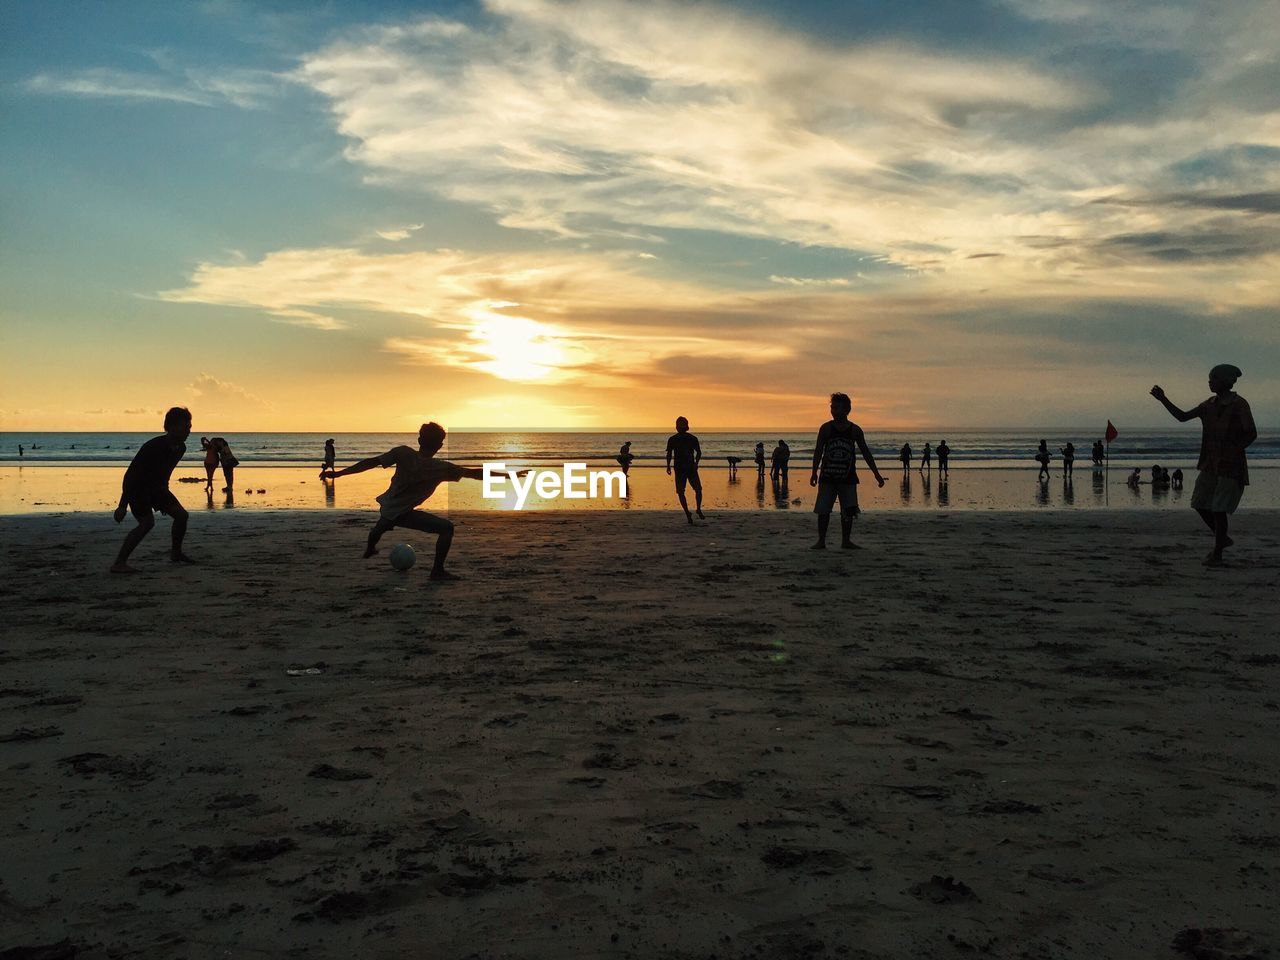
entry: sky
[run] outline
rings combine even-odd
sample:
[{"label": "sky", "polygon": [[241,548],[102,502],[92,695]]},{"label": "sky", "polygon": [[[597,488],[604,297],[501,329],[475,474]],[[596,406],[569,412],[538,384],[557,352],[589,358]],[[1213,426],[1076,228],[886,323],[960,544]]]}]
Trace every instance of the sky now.
[{"label": "sky", "polygon": [[811,427],[824,420],[828,393],[847,391],[864,427],[1172,424],[1147,392],[1157,382],[1183,407],[1205,398],[1208,367],[1230,361],[1245,371],[1238,385],[1264,429],[1280,407],[1280,1],[1087,0],[694,3],[532,0],[288,3],[11,0],[0,7],[0,430],[148,430],[169,405],[190,406],[197,430],[410,430],[430,418],[454,428],[664,428],[682,413],[698,428]]}]

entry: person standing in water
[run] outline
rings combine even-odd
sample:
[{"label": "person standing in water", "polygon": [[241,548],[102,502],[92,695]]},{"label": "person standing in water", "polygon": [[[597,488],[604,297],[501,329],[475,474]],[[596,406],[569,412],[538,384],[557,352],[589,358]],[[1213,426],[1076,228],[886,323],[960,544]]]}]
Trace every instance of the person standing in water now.
[{"label": "person standing in water", "polygon": [[154,513],[159,511],[173,519],[170,558],[174,563],[193,563],[182,549],[189,518],[188,513],[168,487],[172,472],[186,451],[186,441],[191,432],[192,418],[190,411],[179,406],[167,410],[163,424],[165,433],[144,443],[135,455],[124,476],[120,501],[113,515],[117,523],[122,522],[128,512],[132,512],[138,525],[128,533],[110,570],[112,573],[129,574],[138,572],[127,563],[131,553],[155,526]]},{"label": "person standing in water", "polygon": [[859,513],[857,490],[856,458],[859,451],[881,487],[885,482],[866,443],[862,428],[848,419],[851,411],[851,400],[845,393],[833,393],[830,398],[831,419],[820,427],[815,443],[810,485],[818,488],[814,511],[817,516],[818,538],[812,549],[825,549],[831,512],[838,499],[841,510],[841,547],[846,550],[859,548],[851,539],[853,520]]},{"label": "person standing in water", "polygon": [[1235,543],[1228,533],[1228,516],[1235,512],[1249,482],[1246,450],[1258,437],[1249,403],[1232,390],[1242,371],[1232,364],[1219,364],[1210,371],[1207,385],[1214,395],[1188,411],[1181,410],[1168,399],[1160,385],[1153,386],[1150,392],[1179,423],[1199,418],[1202,423],[1202,442],[1197,467],[1199,471],[1191,497],[1191,505],[1214,534],[1214,547],[1204,560],[1205,566],[1223,566],[1223,551]]},{"label": "person standing in water", "polygon": [[754,459],[757,466],[759,478],[763,478],[765,474],[765,453],[763,440],[755,444],[754,453]]},{"label": "person standing in water", "polygon": [[632,444],[631,440],[622,444],[620,448],[619,453],[615,459],[621,465],[624,474],[628,473],[632,462],[635,458],[630,449]]},{"label": "person standing in water", "polygon": [[201,448],[204,453],[203,465],[206,473],[206,491],[211,492],[213,484],[213,477],[219,461],[218,450],[218,444],[206,437],[201,436],[200,441]]},{"label": "person standing in water", "polygon": [[334,471],[336,460],[336,450],[334,438],[330,438],[325,441],[324,450],[324,461],[321,472],[321,478],[323,478],[326,471]]},{"label": "person standing in water", "polygon": [[904,473],[909,472],[912,455],[912,450],[908,441],[901,448],[899,454],[899,459],[902,464],[902,469]]},{"label": "person standing in water", "polygon": [[926,442],[923,448],[919,470],[920,473],[931,473],[932,451],[929,442]]},{"label": "person standing in water", "polygon": [[1063,456],[1063,474],[1065,479],[1071,479],[1073,475],[1073,466],[1075,455],[1075,448],[1073,443],[1068,441],[1065,447],[1059,448]]},{"label": "person standing in water", "polygon": [[1035,458],[1040,467],[1037,478],[1039,480],[1047,480],[1049,477],[1049,464],[1051,461],[1051,455],[1048,450],[1046,440],[1041,439],[1039,443],[1038,451]]},{"label": "person standing in water", "polygon": [[945,477],[949,477],[949,467],[948,463],[951,450],[944,437],[936,449],[940,474],[940,478]]},{"label": "person standing in water", "polygon": [[686,483],[694,489],[696,497],[696,513],[699,519],[705,519],[702,509],[702,487],[698,473],[698,467],[702,454],[698,438],[689,432],[689,421],[683,415],[676,420],[676,433],[669,437],[666,452],[666,473],[672,475],[674,463],[675,486],[678,499],[689,524],[693,526],[693,514],[690,513],[685,493]]}]

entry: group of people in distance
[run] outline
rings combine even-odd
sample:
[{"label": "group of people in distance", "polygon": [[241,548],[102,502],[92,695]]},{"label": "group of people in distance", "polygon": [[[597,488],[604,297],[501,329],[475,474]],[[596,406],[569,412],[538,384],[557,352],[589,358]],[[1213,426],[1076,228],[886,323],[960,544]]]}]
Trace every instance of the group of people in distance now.
[{"label": "group of people in distance", "polygon": [[[1049,465],[1053,458],[1048,449],[1046,439],[1041,439],[1034,459],[1039,465],[1037,480],[1046,481],[1050,478]],[[1063,460],[1063,478],[1070,479],[1073,475],[1073,469],[1076,451],[1075,444],[1069,441],[1063,446],[1058,448]],[[1091,453],[1091,460],[1093,467],[1097,468],[1103,465],[1107,456],[1105,445],[1102,440],[1098,440],[1093,443]]]},{"label": "group of people in distance", "polygon": [[[1179,468],[1174,470],[1171,475],[1169,469],[1156,464],[1152,466],[1150,483],[1154,489],[1168,489],[1179,490],[1183,489],[1184,472]],[[1135,489],[1144,482],[1142,478],[1142,471],[1141,467],[1135,467],[1125,482],[1131,489]]]},{"label": "group of people in distance", "polygon": [[[1225,363],[1214,367],[1208,376],[1212,396],[1185,412],[1171,402],[1158,384],[1149,391],[1180,423],[1199,418],[1202,423],[1201,447],[1191,505],[1213,533],[1214,545],[1204,563],[1220,567],[1224,550],[1234,544],[1228,533],[1228,516],[1236,510],[1248,481],[1246,449],[1258,438],[1249,404],[1232,390],[1242,371]],[[338,470],[332,440],[327,441],[322,479],[328,481],[375,468],[395,468],[389,487],[377,499],[380,514],[368,536],[364,557],[374,556],[381,536],[399,526],[438,535],[431,580],[457,579],[444,568],[455,528],[449,520],[418,509],[442,483],[484,478],[483,469],[462,466],[437,457],[446,437],[445,429],[433,421],[420,427],[417,449],[404,445]],[[116,573],[136,572],[128,563],[131,553],[154,526],[156,511],[172,517],[171,561],[181,563],[194,562],[182,551],[189,515],[168,487],[171,474],[185,452],[192,425],[191,412],[175,406],[164,415],[164,433],[142,444],[125,473],[119,504],[113,515],[118,523],[131,511],[139,524],[127,534],[111,570]],[[859,425],[849,419],[853,404],[845,393],[832,393],[829,405],[831,418],[820,426],[814,446],[810,485],[816,488],[817,539],[812,549],[825,549],[831,513],[839,502],[842,549],[857,548],[852,539],[853,519],[859,514],[857,460],[860,455],[881,488],[885,483]],[[698,466],[703,456],[700,444],[682,415],[666,447],[666,469],[675,479],[676,495],[690,525],[695,514],[704,519]],[[215,442],[203,439],[210,485],[213,471],[209,458]],[[632,459],[627,442],[617,457],[626,469]],[[690,512],[685,493],[687,486],[695,491],[695,510]],[[940,469],[945,469],[944,441],[938,448]],[[909,465],[909,446],[904,445],[904,471]],[[231,454],[223,440],[216,452]],[[1041,440],[1041,453],[1048,458],[1046,443]]]},{"label": "group of people in distance", "polygon": [[[949,460],[951,449],[947,443],[946,439],[942,439],[935,450],[928,441],[923,446],[919,462],[919,472],[923,474],[932,472],[933,456],[937,456],[940,477],[949,478]],[[902,465],[902,473],[907,473],[910,469],[913,453],[910,443],[906,442],[900,449],[898,458]]]}]

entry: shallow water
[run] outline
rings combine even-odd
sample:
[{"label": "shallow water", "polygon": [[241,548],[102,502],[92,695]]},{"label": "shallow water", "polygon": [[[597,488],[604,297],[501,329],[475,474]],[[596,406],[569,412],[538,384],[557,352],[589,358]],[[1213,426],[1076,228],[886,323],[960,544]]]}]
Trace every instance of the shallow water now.
[{"label": "shallow water", "polygon": [[[1025,470],[971,468],[954,471],[945,483],[935,471],[926,478],[913,470],[905,479],[900,469],[886,471],[887,485],[880,490],[868,474],[860,471],[859,497],[862,510],[965,511],[975,510],[1186,509],[1195,472],[1189,469],[1186,490],[1158,490],[1145,483],[1135,490],[1126,487],[1124,471],[1092,472],[1085,465],[1068,484],[1056,469],[1048,483],[1037,482],[1035,467]],[[204,490],[204,472],[197,463],[186,461],[175,471],[171,488],[189,510],[256,509],[376,509],[375,497],[385,489],[392,474],[379,468],[325,485],[312,467],[237,467],[233,494],[222,493],[222,476],[218,473],[212,493]],[[0,514],[49,513],[72,511],[110,511],[117,505],[124,468],[116,465],[0,465]],[[792,471],[788,485],[775,487],[767,478],[760,482],[754,470],[740,469],[734,479],[724,467],[706,467],[701,471],[705,510],[782,510],[811,512],[814,496],[806,470]],[[524,509],[679,509],[671,478],[659,467],[632,468],[626,499],[542,499],[532,491]],[[484,500],[481,482],[468,480],[442,486],[423,508],[431,511],[512,509],[512,500]],[[1242,507],[1280,507],[1280,468],[1253,468]]]}]

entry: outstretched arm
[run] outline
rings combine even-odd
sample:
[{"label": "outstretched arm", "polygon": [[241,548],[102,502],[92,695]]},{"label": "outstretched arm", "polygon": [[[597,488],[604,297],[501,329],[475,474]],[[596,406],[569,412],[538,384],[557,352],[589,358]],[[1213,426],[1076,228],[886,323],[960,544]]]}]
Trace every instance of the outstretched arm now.
[{"label": "outstretched arm", "polygon": [[359,461],[351,466],[340,470],[332,471],[326,471],[321,475],[325,479],[335,479],[342,476],[346,476],[364,472],[373,468],[382,466],[381,457],[373,457]]},{"label": "outstretched arm", "polygon": [[[484,480],[484,474],[483,468],[470,468],[460,467],[458,477],[454,478],[458,480],[464,479]],[[501,471],[492,471],[492,476],[521,477],[525,476],[530,472],[529,468],[520,470],[500,472]]]},{"label": "outstretched arm", "polygon": [[1162,403],[1162,404],[1171,415],[1180,422],[1186,422],[1196,418],[1197,414],[1195,410],[1189,411],[1184,411],[1169,401],[1163,390],[1158,384],[1151,388],[1150,394]]},{"label": "outstretched arm", "polygon": [[879,486],[883,487],[885,483],[885,479],[880,473],[874,458],[866,442],[864,437],[860,435],[857,439],[858,446],[865,461],[868,465],[876,479]]}]

